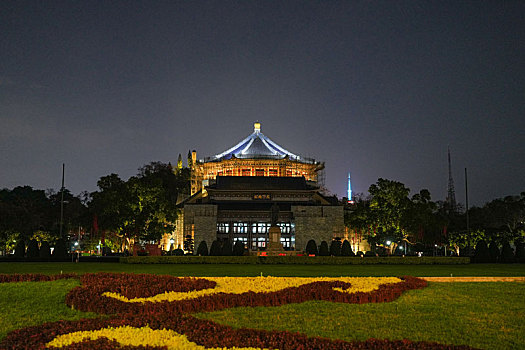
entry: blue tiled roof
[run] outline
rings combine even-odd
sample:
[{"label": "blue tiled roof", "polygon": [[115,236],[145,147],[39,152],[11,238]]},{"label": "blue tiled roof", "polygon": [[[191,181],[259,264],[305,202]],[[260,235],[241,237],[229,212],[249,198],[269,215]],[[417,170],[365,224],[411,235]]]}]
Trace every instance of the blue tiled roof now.
[{"label": "blue tiled roof", "polygon": [[260,123],[255,124],[254,132],[236,145],[225,151],[212,157],[208,161],[215,161],[225,159],[229,159],[233,157],[240,158],[257,158],[280,159],[284,158],[287,156],[293,160],[301,160],[301,157],[290,152],[278,145],[260,132]]}]

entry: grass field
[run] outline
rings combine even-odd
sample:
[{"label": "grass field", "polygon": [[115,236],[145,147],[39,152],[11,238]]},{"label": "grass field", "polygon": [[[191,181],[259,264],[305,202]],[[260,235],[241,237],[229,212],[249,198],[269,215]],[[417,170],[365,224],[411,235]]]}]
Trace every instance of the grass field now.
[{"label": "grass field", "polygon": [[485,349],[525,349],[525,283],[503,283],[431,283],[427,289],[408,291],[397,300],[389,303],[369,304],[348,304],[313,301],[300,304],[291,304],[279,307],[235,308],[199,315],[197,316],[235,327],[255,328],[273,330],[284,330],[305,333],[311,336],[317,336],[347,340],[365,340],[369,338],[379,338],[421,340],[434,341],[447,344],[465,345]]},{"label": "grass field", "polygon": [[477,276],[525,276],[525,264],[479,264],[457,265],[245,265],[223,264],[145,264],[93,263],[25,263],[0,263],[0,273],[33,273],[54,274],[75,272],[80,273],[104,271],[109,272],[119,272],[165,274],[179,276],[257,276],[261,274],[276,276],[306,276],[310,277],[323,276],[401,276],[405,275],[420,276]]},{"label": "grass field", "polygon": [[[355,305],[315,301],[269,308],[234,308],[197,316],[238,327],[244,327],[296,331],[312,336],[320,336],[346,340],[376,338],[423,340],[452,344],[463,344],[485,349],[525,349],[525,283],[507,282],[477,283],[430,283],[427,289],[409,291],[392,303]],[[80,273],[104,271],[167,274],[183,276],[255,276],[260,274],[278,276],[397,276],[404,275],[429,276],[525,276],[525,266],[488,264],[478,265],[360,265],[356,266],[298,265],[136,265],[101,263],[1,263],[0,273],[43,273],[47,274],[76,272]],[[46,282],[0,283],[0,340],[11,330],[61,319],[70,320],[96,316],[69,309],[64,302],[65,296],[70,289],[79,284],[75,279]]]},{"label": "grass field", "polygon": [[83,318],[97,316],[96,314],[84,313],[70,309],[65,303],[65,296],[69,290],[78,285],[79,281],[75,279],[59,280],[51,282],[32,282],[4,283],[0,284],[0,339],[4,337],[9,331],[21,328],[59,320],[75,320]]}]

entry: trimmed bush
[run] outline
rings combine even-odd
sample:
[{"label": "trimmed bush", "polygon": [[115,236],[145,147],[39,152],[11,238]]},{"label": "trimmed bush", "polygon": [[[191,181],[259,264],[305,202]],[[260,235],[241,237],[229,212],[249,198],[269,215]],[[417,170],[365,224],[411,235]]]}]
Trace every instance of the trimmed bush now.
[{"label": "trimmed bush", "polygon": [[222,243],[221,252],[221,254],[219,255],[226,256],[232,256],[233,249],[232,244],[230,240],[227,240]]},{"label": "trimmed bush", "polygon": [[233,247],[233,256],[243,256],[244,254],[245,248],[244,243],[240,241],[236,241]]},{"label": "trimmed bush", "polygon": [[327,256],[331,255],[329,253],[328,245],[326,241],[322,241],[319,248],[319,253],[318,251],[319,256]]},{"label": "trimmed bush", "polygon": [[52,254],[52,260],[59,261],[66,260],[68,255],[65,241],[63,239],[59,239],[56,243]]},{"label": "trimmed bush", "polygon": [[482,240],[477,243],[475,250],[474,260],[472,260],[476,263],[486,263],[490,261],[490,255],[489,250],[485,241],[483,240]]},{"label": "trimmed bush", "polygon": [[18,258],[24,258],[26,253],[25,241],[22,239],[21,239],[17,241],[17,242],[14,253],[14,256]]},{"label": "trimmed bush", "polygon": [[206,241],[205,242],[204,240],[200,242],[198,247],[197,250],[196,255],[199,256],[208,256],[208,249]]},{"label": "trimmed bush", "polygon": [[497,243],[493,241],[494,242],[491,242],[488,248],[489,252],[490,262],[496,262],[499,260],[500,256],[500,251]]},{"label": "trimmed bush", "polygon": [[318,255],[318,251],[316,242],[312,239],[307,242],[306,248],[305,250],[308,255]]},{"label": "trimmed bush", "polygon": [[177,256],[184,256],[184,252],[180,247],[176,249],[175,249],[172,254],[172,255]]},{"label": "trimmed bush", "polygon": [[525,244],[522,242],[517,242],[516,245],[516,250],[515,255],[516,259],[520,259],[521,260],[525,258]]},{"label": "trimmed bush", "polygon": [[508,241],[504,240],[502,247],[501,256],[501,262],[504,263],[514,263],[515,259],[514,252],[510,245]]},{"label": "trimmed bush", "polygon": [[337,240],[333,240],[331,243],[330,248],[330,255],[333,256],[341,256],[341,241]]},{"label": "trimmed bush", "polygon": [[345,256],[347,257],[351,256],[355,256],[354,252],[352,251],[351,246],[348,240],[344,240],[342,244],[341,251],[341,256]]},{"label": "trimmed bush", "polygon": [[43,241],[41,244],[39,252],[39,257],[43,259],[49,259],[51,256],[50,246],[48,242],[47,241]]},{"label": "trimmed bush", "polygon": [[30,258],[38,258],[39,256],[39,250],[38,243],[35,239],[31,239],[28,245],[27,252],[27,257]]},{"label": "trimmed bush", "polygon": [[366,257],[375,257],[376,255],[374,252],[370,251],[366,251],[364,255]]},{"label": "trimmed bush", "polygon": [[218,240],[214,240],[210,248],[209,255],[212,256],[220,256],[221,254],[221,245],[219,241]]},{"label": "trimmed bush", "polygon": [[473,247],[469,246],[461,248],[460,249],[459,255],[462,257],[474,257],[475,253],[475,251]]},{"label": "trimmed bush", "polygon": [[362,251],[358,251],[356,254],[357,257],[361,257],[365,255]]}]

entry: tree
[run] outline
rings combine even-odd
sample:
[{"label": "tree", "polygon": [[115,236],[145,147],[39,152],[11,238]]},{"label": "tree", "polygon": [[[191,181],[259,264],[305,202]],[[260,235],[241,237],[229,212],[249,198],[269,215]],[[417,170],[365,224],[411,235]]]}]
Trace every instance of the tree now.
[{"label": "tree", "polygon": [[497,262],[500,257],[500,251],[498,245],[495,241],[492,241],[489,246],[488,248],[489,252],[490,262]]},{"label": "tree", "polygon": [[333,256],[341,256],[341,241],[337,240],[333,240],[331,243],[330,248],[330,255]]},{"label": "tree", "polygon": [[26,253],[26,248],[25,243],[23,239],[19,239],[16,244],[15,250],[14,252],[14,256],[18,258],[24,258]]},{"label": "tree", "polygon": [[353,252],[350,244],[348,240],[344,240],[341,249],[341,256],[355,256],[354,252]]},{"label": "tree", "polygon": [[307,243],[305,251],[306,251],[306,254],[311,255],[317,255],[318,253],[317,245],[314,240],[309,240]]},{"label": "tree", "polygon": [[66,243],[63,239],[59,239],[55,244],[54,249],[52,253],[52,260],[57,261],[62,261],[67,259],[68,254],[68,250],[66,244]]},{"label": "tree", "polygon": [[221,245],[219,241],[218,240],[214,240],[211,245],[209,255],[212,256],[217,256],[221,255]]},{"label": "tree", "polygon": [[516,249],[515,256],[519,261],[517,262],[525,262],[525,261],[521,261],[525,258],[525,244],[522,242],[518,242],[516,245]]},{"label": "tree", "polygon": [[510,245],[508,241],[504,241],[502,245],[501,260],[501,262],[506,263],[511,263],[515,262],[515,257],[514,252]]},{"label": "tree", "polygon": [[380,178],[376,183],[371,185],[369,189],[370,196],[366,199],[358,198],[345,217],[345,225],[355,230],[363,230],[369,233],[367,238],[372,250],[376,251],[376,247],[382,247],[389,250],[390,255],[403,241],[412,244],[416,242],[424,242],[428,244],[442,243],[447,223],[436,203],[431,201],[430,191],[423,189],[409,198],[410,190],[403,184],[399,182]]},{"label": "tree", "polygon": [[[63,236],[67,235],[67,233],[74,231],[75,235],[79,234],[80,228],[87,228],[90,224],[90,217],[88,209],[80,197],[72,195],[68,189],[64,189],[63,193],[64,203],[63,210],[64,208],[63,223]],[[60,227],[60,216],[62,195],[60,191],[56,193],[52,192],[48,194],[51,207],[51,212],[50,219],[53,223],[52,230],[54,233],[53,238],[55,239],[59,238]],[[76,237],[77,242],[82,237]]]},{"label": "tree", "polygon": [[50,226],[49,218],[50,208],[50,203],[43,190],[35,190],[29,186],[20,186],[10,190],[4,189],[0,191],[0,216],[3,220],[0,220],[0,231],[20,234],[21,239],[29,240],[35,231],[45,228]]},{"label": "tree", "polygon": [[486,263],[490,261],[490,255],[489,250],[485,241],[483,240],[482,240],[477,243],[475,251],[474,261],[478,263]]},{"label": "tree", "polygon": [[198,247],[197,250],[197,255],[200,256],[208,256],[208,249],[206,241],[205,242],[204,240],[200,242]]},{"label": "tree", "polygon": [[326,241],[322,241],[319,248],[319,256],[329,256],[329,250],[328,245]]},{"label": "tree", "polygon": [[189,183],[189,172],[185,169],[175,172],[170,164],[158,162],[152,162],[140,168],[138,174],[124,182],[115,173],[101,178],[98,183],[99,191],[93,193],[90,205],[92,213],[97,215],[99,224],[103,230],[113,231],[119,236],[124,238],[124,245],[129,246],[136,240],[143,240],[147,241],[158,240],[165,234],[173,232],[180,210],[177,206],[179,195],[188,191]]},{"label": "tree", "polygon": [[236,256],[243,256],[245,251],[245,247],[244,243],[240,241],[236,241],[233,247],[233,255]]},{"label": "tree", "polygon": [[408,238],[406,214],[410,206],[410,200],[408,197],[410,190],[399,182],[379,178],[376,184],[372,184],[369,188],[370,198],[367,221],[368,225],[375,228],[375,234],[368,240],[372,244],[386,245],[386,240],[393,243],[389,245],[390,249],[395,249],[397,243]]},{"label": "tree", "polygon": [[8,230],[2,231],[4,230],[0,230],[0,243],[1,247],[0,249],[2,249],[6,255],[10,253],[15,247],[16,245],[16,239],[18,238],[19,234]]},{"label": "tree", "polygon": [[47,241],[43,241],[41,244],[39,252],[39,257],[43,259],[48,259],[51,257],[51,253],[49,244]]},{"label": "tree", "polygon": [[221,251],[221,255],[224,256],[231,256],[232,254],[233,248],[230,240],[227,240],[222,243]]},{"label": "tree", "polygon": [[469,248],[475,247],[479,241],[486,239],[485,231],[481,230],[474,230],[469,232],[465,231],[455,231],[449,232],[448,238],[448,242],[455,250],[457,255],[460,255],[460,250],[469,250]]},{"label": "tree", "polygon": [[30,258],[38,258],[39,256],[39,250],[38,243],[35,239],[31,239],[28,245],[27,252],[27,257]]}]

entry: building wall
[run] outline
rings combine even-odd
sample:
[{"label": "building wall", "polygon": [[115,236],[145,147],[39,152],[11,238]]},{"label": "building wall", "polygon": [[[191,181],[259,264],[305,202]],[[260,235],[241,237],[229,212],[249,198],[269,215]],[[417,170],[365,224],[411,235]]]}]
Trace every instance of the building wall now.
[{"label": "building wall", "polygon": [[196,252],[197,248],[201,241],[206,241],[209,250],[212,243],[216,238],[217,234],[217,205],[207,204],[187,204],[184,208],[184,236],[191,235],[193,238]]},{"label": "building wall", "polygon": [[292,212],[294,217],[295,227],[295,250],[304,250],[308,241],[312,239],[319,245],[324,239],[329,245],[334,237],[343,237],[345,232],[344,221],[344,212],[342,206],[292,206]]}]

